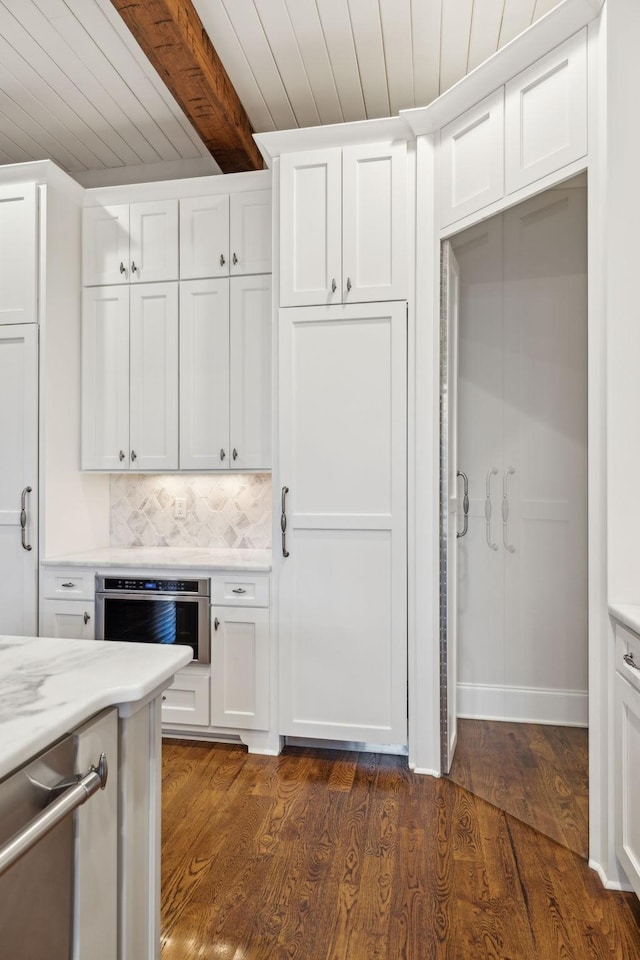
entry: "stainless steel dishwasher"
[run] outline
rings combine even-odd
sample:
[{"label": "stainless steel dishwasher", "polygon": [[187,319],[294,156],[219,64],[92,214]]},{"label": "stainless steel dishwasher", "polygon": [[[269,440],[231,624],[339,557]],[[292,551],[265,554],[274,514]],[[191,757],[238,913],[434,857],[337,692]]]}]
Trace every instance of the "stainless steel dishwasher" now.
[{"label": "stainless steel dishwasher", "polygon": [[82,777],[74,773],[77,737],[70,735],[0,783],[0,958],[17,960],[71,960],[73,945],[74,851],[73,811],[106,784],[107,773],[106,760],[103,753],[97,764]]}]

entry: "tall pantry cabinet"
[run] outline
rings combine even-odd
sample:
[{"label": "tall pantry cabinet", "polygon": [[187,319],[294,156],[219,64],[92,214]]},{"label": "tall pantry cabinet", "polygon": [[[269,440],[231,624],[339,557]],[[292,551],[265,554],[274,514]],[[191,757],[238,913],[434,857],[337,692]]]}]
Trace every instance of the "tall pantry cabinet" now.
[{"label": "tall pantry cabinet", "polygon": [[392,142],[284,154],[280,161],[280,260],[278,464],[281,541],[273,545],[279,554],[280,733],[284,735],[392,745],[407,744],[406,472],[407,204],[406,143]]}]

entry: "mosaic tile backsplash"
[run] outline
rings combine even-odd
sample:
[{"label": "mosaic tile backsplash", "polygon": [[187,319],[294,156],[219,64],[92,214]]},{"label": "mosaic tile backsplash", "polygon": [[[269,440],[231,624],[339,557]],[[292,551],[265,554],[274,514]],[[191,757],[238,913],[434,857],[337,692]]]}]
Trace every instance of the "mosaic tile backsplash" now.
[{"label": "mosaic tile backsplash", "polygon": [[[271,547],[271,474],[185,475],[118,474],[110,478],[110,545],[115,547],[144,546],[186,546],[265,549]],[[183,520],[174,518],[174,505],[176,498],[186,499],[186,516]]]}]

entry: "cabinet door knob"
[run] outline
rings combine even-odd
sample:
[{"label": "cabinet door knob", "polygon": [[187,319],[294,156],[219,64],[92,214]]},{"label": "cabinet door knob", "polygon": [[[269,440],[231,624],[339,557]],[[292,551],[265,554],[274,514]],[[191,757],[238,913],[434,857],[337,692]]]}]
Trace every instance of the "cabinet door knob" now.
[{"label": "cabinet door knob", "polygon": [[136,273],[138,270],[138,269],[134,261],[132,261],[131,264],[131,269],[132,273]]},{"label": "cabinet door knob", "polygon": [[214,630],[216,630],[217,631],[220,625],[220,622],[218,618],[216,617],[214,620]]},{"label": "cabinet door knob", "polygon": [[337,288],[337,284],[335,278],[332,278],[331,287],[333,293],[335,293]]},{"label": "cabinet door knob", "polygon": [[241,587],[236,587],[238,588],[232,588],[232,592],[235,594],[242,594],[247,593],[245,589]]},{"label": "cabinet door knob", "polygon": [[126,269],[123,262],[121,260],[119,267],[120,274],[124,274],[126,273]]},{"label": "cabinet door knob", "polygon": [[628,653],[623,656],[624,662],[631,667],[637,670],[640,670],[640,667],[635,661],[632,653]]},{"label": "cabinet door knob", "polygon": [[220,450],[220,460],[223,461],[226,457],[226,453],[224,449],[222,447]]},{"label": "cabinet door knob", "polygon": [[352,286],[351,280],[349,276],[347,279],[346,287],[348,292],[351,290]]},{"label": "cabinet door knob", "polygon": [[224,255],[225,254],[221,254],[219,260],[220,265],[222,268],[226,262]]},{"label": "cabinet door knob", "polygon": [[238,452],[236,448],[233,448],[232,455],[232,457],[234,461],[237,460],[238,456]]},{"label": "cabinet door knob", "polygon": [[125,452],[122,450],[120,450],[119,453],[119,460],[122,462],[125,458]]},{"label": "cabinet door knob", "polygon": [[63,583],[62,586],[64,588],[73,588],[75,585],[75,583],[70,581]]},{"label": "cabinet door knob", "polygon": [[89,612],[84,612],[83,618],[85,626],[90,621],[91,617],[88,613]]},{"label": "cabinet door knob", "polygon": [[237,265],[238,261],[238,258],[235,252],[234,252],[232,256],[232,261],[233,265]]},{"label": "cabinet door knob", "polygon": [[137,455],[135,451],[135,450],[132,449],[131,452],[131,458],[132,462],[136,460],[137,459]]}]

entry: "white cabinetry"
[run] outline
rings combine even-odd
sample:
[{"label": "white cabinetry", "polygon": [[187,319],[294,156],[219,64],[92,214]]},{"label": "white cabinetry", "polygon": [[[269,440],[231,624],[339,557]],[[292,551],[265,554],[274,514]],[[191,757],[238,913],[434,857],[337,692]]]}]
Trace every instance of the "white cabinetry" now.
[{"label": "white cabinetry", "polygon": [[138,288],[112,287],[86,288],[84,294],[82,357],[83,394],[82,411],[82,468],[94,470],[170,470],[178,467],[178,289],[176,283],[146,284]]},{"label": "white cabinetry", "polygon": [[95,595],[95,571],[46,567],[42,571],[43,598],[40,609],[40,635],[53,638],[94,639],[95,627],[94,599]]},{"label": "white cabinetry", "polygon": [[193,665],[187,670],[179,672],[175,677],[173,683],[165,692],[162,697],[162,722],[171,726],[177,724],[209,727],[210,694],[210,676],[208,668],[197,665]]},{"label": "white cabinetry", "polygon": [[163,200],[85,208],[83,219],[83,282],[85,286],[107,284],[163,281],[178,279],[178,200]]},{"label": "white cabinetry", "polygon": [[268,274],[226,279],[207,279],[182,282],[180,286],[180,465],[181,469],[269,468],[271,460],[270,442],[271,384],[271,278]]},{"label": "white cabinetry", "polygon": [[587,54],[585,29],[507,83],[505,90],[505,182],[507,195],[587,154]]},{"label": "white cabinetry", "polygon": [[216,195],[194,198],[185,198],[180,201],[180,279],[191,279],[271,272],[271,190],[257,190],[228,195]]},{"label": "white cabinetry", "polygon": [[635,892],[640,896],[640,818],[638,814],[638,799],[640,795],[640,637],[619,624],[615,624],[616,643],[615,712],[615,781],[616,803],[616,853]]},{"label": "white cabinetry", "polygon": [[37,322],[37,246],[38,242],[37,219],[37,187],[35,183],[0,186],[0,325],[33,323]]},{"label": "white cabinetry", "polygon": [[363,145],[286,154],[281,157],[281,191],[280,214],[281,245],[280,302],[282,306],[293,306],[402,299],[406,297],[407,277],[407,204],[406,143]]},{"label": "white cabinetry", "polygon": [[406,307],[404,303],[378,304],[280,310],[279,405],[280,468],[286,528],[279,582],[280,734],[397,745],[407,742],[406,400]]},{"label": "white cabinetry", "polygon": [[269,730],[269,610],[246,606],[230,607],[221,607],[214,605],[214,629],[212,639],[212,674],[211,721],[213,725],[252,730]]}]

